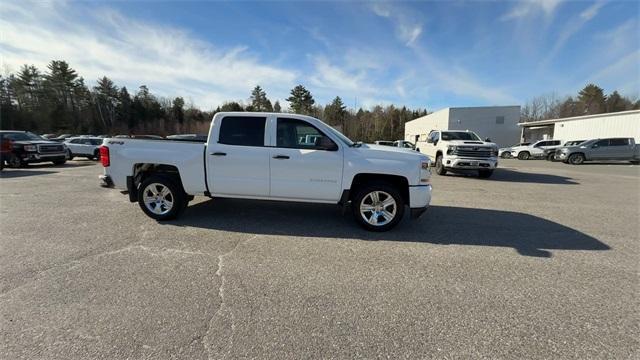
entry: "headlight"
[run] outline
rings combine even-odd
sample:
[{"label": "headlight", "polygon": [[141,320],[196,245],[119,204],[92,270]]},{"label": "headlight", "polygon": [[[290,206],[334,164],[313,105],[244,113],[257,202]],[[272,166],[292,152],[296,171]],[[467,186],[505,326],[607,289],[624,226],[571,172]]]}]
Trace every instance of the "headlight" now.
[{"label": "headlight", "polygon": [[430,161],[422,161],[421,164],[421,169],[424,170],[429,170],[430,165]]},{"label": "headlight", "polygon": [[493,148],[491,152],[492,156],[498,156],[498,152],[499,152],[498,148]]},{"label": "headlight", "polygon": [[453,145],[449,145],[447,148],[447,154],[452,154],[455,150],[456,152],[457,146]]},{"label": "headlight", "polygon": [[25,145],[24,148],[24,150],[29,152],[33,152],[37,151],[37,147],[34,145]]}]

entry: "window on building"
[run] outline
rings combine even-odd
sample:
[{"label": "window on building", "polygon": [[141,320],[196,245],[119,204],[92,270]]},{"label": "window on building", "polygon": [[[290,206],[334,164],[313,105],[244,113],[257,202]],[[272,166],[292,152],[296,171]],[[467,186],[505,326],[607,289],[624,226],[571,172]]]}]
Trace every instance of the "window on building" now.
[{"label": "window on building", "polygon": [[505,120],[504,116],[497,116],[496,119],[496,124],[504,124],[504,120]]}]

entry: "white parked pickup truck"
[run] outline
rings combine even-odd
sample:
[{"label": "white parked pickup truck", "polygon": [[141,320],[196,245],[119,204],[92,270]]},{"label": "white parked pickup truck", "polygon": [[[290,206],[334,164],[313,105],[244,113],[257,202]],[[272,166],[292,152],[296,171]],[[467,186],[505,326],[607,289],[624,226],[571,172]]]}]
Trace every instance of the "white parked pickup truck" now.
[{"label": "white parked pickup truck", "polygon": [[448,170],[477,170],[480,178],[489,178],[498,164],[498,148],[496,144],[488,141],[483,141],[478,135],[471,131],[447,130],[441,131],[435,130],[430,132],[425,143],[417,144],[421,152],[435,158],[435,167],[437,175],[445,175]]},{"label": "white parked pickup truck", "polygon": [[206,143],[182,141],[115,138],[105,139],[100,150],[104,173],[101,177],[102,186],[119,188],[128,192],[130,201],[137,202],[146,214],[155,220],[166,220],[178,217],[195,194],[213,197],[240,198],[325,203],[350,204],[355,218],[364,228],[374,231],[387,231],[400,221],[407,205],[414,217],[420,216],[431,202],[430,159],[422,154],[386,146],[366,145],[352,141],[336,130],[315,118],[293,114],[234,112],[221,112],[214,115]]}]

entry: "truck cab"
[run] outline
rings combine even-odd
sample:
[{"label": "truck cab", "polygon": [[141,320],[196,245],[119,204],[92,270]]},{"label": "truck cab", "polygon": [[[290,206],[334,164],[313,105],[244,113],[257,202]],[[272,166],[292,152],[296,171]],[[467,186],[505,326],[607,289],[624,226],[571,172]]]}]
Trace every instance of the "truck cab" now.
[{"label": "truck cab", "polygon": [[444,175],[450,170],[477,170],[480,178],[489,178],[498,164],[498,149],[497,145],[489,141],[483,141],[478,135],[471,131],[439,130],[434,130],[429,133],[426,144],[420,144],[420,152],[421,152],[435,159],[434,165],[437,174]]}]

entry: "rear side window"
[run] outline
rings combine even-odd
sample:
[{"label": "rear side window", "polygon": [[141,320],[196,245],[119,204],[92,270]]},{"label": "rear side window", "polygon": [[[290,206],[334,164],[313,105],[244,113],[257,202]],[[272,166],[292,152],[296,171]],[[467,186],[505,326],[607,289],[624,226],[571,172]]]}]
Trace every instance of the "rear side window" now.
[{"label": "rear side window", "polygon": [[610,139],[610,146],[625,146],[629,145],[629,140],[625,138],[617,138],[615,139]]},{"label": "rear side window", "polygon": [[557,141],[552,141],[551,144],[553,146],[560,145],[561,142],[556,140]]},{"label": "rear side window", "polygon": [[265,125],[266,121],[266,117],[249,117],[234,116],[222,118],[218,143],[230,145],[251,146],[264,146]]}]

